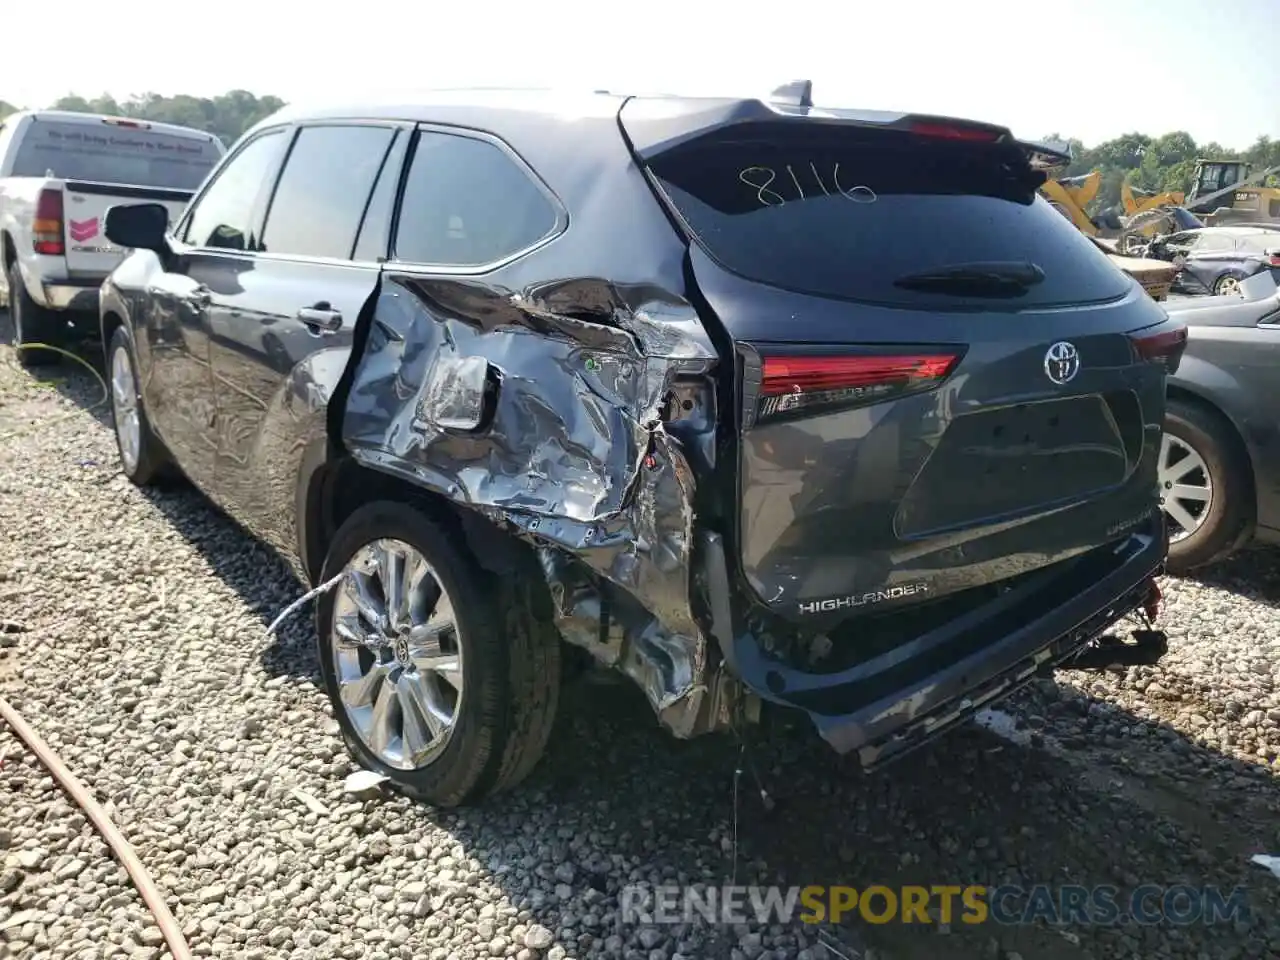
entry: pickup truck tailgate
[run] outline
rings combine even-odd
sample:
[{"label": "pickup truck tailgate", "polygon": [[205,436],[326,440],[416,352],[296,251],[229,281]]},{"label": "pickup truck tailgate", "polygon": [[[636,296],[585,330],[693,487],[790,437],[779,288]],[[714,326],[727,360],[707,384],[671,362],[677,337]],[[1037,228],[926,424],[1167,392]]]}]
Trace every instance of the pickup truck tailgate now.
[{"label": "pickup truck tailgate", "polygon": [[103,231],[106,210],[113,205],[136,203],[159,202],[169,208],[171,224],[178,219],[192,195],[191,191],[66,180],[64,188],[64,226],[67,269],[71,275],[108,275],[123,258],[125,251],[109,242]]}]

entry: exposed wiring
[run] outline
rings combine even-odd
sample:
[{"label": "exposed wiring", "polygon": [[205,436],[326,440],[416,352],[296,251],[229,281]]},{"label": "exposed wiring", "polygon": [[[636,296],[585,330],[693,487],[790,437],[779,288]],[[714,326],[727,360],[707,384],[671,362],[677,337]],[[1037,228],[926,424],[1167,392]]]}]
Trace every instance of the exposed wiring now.
[{"label": "exposed wiring", "polygon": [[191,960],[192,954],[177,921],[167,906],[161,893],[140,861],[131,845],[81,781],[74,776],[52,749],[4,698],[0,696],[0,717],[35,754],[68,795],[87,815],[127,872],[153,916],[167,944],[173,960]]},{"label": "exposed wiring", "polygon": [[26,343],[14,350],[46,350],[72,360],[87,369],[97,381],[102,390],[102,396],[96,401],[83,409],[69,411],[60,416],[5,433],[0,433],[0,444],[45,429],[54,424],[77,417],[82,412],[92,411],[110,403],[111,392],[104,377],[92,364],[74,352],[63,348],[41,343]]}]

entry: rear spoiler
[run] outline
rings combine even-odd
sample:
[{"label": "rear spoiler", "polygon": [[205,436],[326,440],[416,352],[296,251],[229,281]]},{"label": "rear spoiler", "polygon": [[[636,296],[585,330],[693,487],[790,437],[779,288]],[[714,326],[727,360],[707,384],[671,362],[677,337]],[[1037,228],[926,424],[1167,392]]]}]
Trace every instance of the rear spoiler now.
[{"label": "rear spoiler", "polygon": [[1015,146],[1021,149],[1034,170],[1049,170],[1069,165],[1072,159],[1070,144],[1019,141],[1007,127],[945,116],[816,106],[812,99],[812,81],[798,80],[781,86],[766,97],[741,99],[628,96],[619,107],[619,120],[637,158],[644,162],[707,135],[759,123],[794,123],[808,126],[880,128],[956,142]]}]

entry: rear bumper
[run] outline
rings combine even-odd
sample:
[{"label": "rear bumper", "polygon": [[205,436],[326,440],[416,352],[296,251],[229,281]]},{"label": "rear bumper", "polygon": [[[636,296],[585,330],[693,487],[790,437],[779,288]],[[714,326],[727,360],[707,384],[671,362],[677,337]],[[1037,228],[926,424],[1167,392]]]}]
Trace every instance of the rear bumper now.
[{"label": "rear bumper", "polygon": [[92,313],[96,319],[98,308],[98,292],[104,277],[86,279],[63,279],[55,281],[46,281],[40,285],[38,298],[42,298],[41,305],[50,309],[67,311]]},{"label": "rear bumper", "polygon": [[857,750],[864,767],[873,768],[926,742],[1072,656],[1122,617],[1143,605],[1152,577],[1160,572],[1167,549],[1163,521],[1158,511],[1140,528],[1122,540],[1036,574],[992,602],[882,654],[835,673],[815,673],[793,668],[768,655],[751,634],[739,634],[727,658],[743,681],[764,700],[805,710],[823,737],[841,754]]}]

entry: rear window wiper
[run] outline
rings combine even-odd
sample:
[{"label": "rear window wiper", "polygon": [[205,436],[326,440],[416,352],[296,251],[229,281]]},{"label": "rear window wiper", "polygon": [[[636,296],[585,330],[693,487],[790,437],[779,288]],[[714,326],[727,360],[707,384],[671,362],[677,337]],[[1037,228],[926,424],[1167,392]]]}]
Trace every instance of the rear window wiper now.
[{"label": "rear window wiper", "polygon": [[903,276],[893,281],[896,287],[924,292],[982,296],[1018,296],[1045,280],[1045,273],[1039,265],[1025,261],[987,261],[959,263]]}]

